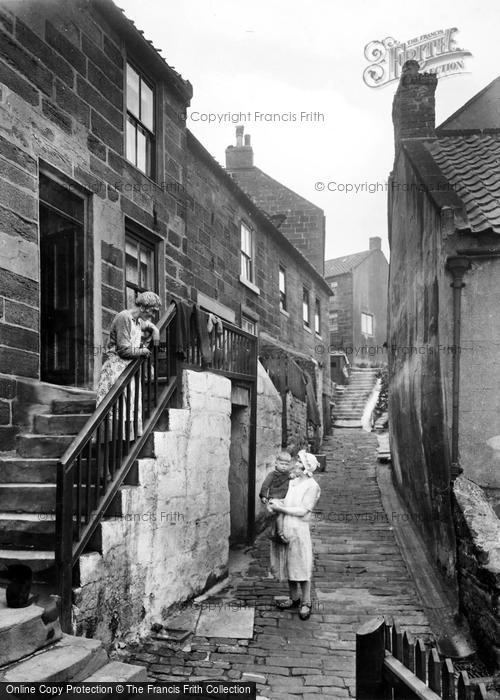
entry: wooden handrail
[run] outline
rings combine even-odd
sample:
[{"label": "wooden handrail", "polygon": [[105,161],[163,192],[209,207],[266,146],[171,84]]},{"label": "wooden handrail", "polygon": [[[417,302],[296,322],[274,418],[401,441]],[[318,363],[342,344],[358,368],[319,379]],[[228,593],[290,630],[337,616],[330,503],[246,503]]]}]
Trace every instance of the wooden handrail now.
[{"label": "wooden handrail", "polygon": [[[74,440],[60,459],[60,463],[64,466],[68,465],[87,443],[93,432],[104,419],[115,401],[136,371],[138,364],[145,361],[145,357],[139,357],[134,361],[130,362],[111,389],[92,415],[84,425]],[[176,309],[174,304],[171,304],[157,325],[160,332],[165,329],[174,318]]]}]

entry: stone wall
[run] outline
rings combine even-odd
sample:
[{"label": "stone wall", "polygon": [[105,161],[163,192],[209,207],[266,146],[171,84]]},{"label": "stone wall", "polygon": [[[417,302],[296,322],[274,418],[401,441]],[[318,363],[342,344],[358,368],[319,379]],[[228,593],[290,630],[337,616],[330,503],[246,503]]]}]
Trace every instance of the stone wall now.
[{"label": "stone wall", "polygon": [[329,331],[329,341],[332,349],[345,350],[351,363],[353,359],[352,354],[347,353],[347,349],[353,345],[353,281],[352,272],[327,278],[329,283],[336,282],[337,286],[329,302],[329,310],[337,312],[337,330],[333,330]]},{"label": "stone wall", "polygon": [[306,438],[307,434],[307,406],[305,402],[295,397],[291,392],[287,392],[286,397],[287,423],[287,441],[300,441]]},{"label": "stone wall", "polygon": [[467,617],[471,630],[480,646],[483,657],[495,668],[500,668],[500,620],[499,609],[500,587],[500,521],[479,486],[462,475],[454,481],[454,512],[457,534],[457,567],[461,609]]},{"label": "stone wall", "polygon": [[408,184],[408,191],[393,190],[389,206],[391,229],[391,261],[389,283],[389,424],[395,482],[410,511],[418,514],[423,536],[433,559],[445,574],[454,578],[455,560],[455,538],[449,497],[451,396],[449,380],[452,375],[452,355],[439,349],[452,346],[452,300],[449,276],[444,265],[449,251],[447,239],[454,231],[453,222],[439,212],[430,199],[420,195],[414,196],[419,184],[411,164],[402,151],[393,174],[395,181]]},{"label": "stone wall", "polygon": [[154,434],[154,458],[139,459],[139,486],[124,487],[121,491],[122,515],[102,522],[102,554],[84,554],[80,563],[81,586],[76,595],[78,633],[97,637],[109,644],[128,632],[148,633],[153,622],[161,622],[170,608],[200,593],[227,573],[230,518],[228,479],[231,424],[231,384],[229,379],[214,374],[185,371],[183,377],[183,408],[169,410],[169,431]]},{"label": "stone wall", "polygon": [[263,481],[269,470],[273,468],[274,459],[281,449],[282,437],[282,401],[279,393],[259,361],[258,366],[257,395],[257,430],[256,453],[256,531],[260,530],[264,522],[265,512],[261,505],[258,495]]}]

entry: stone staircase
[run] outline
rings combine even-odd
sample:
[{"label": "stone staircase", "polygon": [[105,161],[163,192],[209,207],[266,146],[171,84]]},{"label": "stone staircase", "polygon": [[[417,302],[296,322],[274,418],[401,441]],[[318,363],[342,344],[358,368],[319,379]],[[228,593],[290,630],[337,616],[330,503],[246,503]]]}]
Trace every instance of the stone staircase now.
[{"label": "stone staircase", "polygon": [[7,683],[53,682],[144,682],[148,680],[146,669],[141,666],[131,665],[116,661],[110,661],[101,641],[87,638],[62,634],[58,620],[48,621],[44,608],[34,604],[25,608],[13,609],[6,606],[4,589],[0,589],[0,682]]},{"label": "stone staircase", "polygon": [[9,564],[22,563],[30,566],[34,573],[35,589],[37,580],[47,582],[54,574],[56,487],[57,462],[83,426],[95,408],[95,401],[87,396],[52,400],[48,408],[50,412],[34,414],[32,432],[17,435],[16,452],[0,453],[0,577]]},{"label": "stone staircase", "polygon": [[333,422],[334,427],[341,427],[345,428],[350,427],[357,428],[362,427],[362,418],[369,397],[376,383],[377,377],[377,368],[358,368],[354,367],[351,372],[349,385],[337,386],[333,398],[334,406],[332,410]]}]

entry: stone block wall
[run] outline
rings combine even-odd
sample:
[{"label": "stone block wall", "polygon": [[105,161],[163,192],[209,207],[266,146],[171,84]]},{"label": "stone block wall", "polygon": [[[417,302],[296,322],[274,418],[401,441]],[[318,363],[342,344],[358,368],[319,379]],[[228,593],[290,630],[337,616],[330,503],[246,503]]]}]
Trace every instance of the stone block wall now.
[{"label": "stone block wall", "polygon": [[461,611],[466,615],[472,632],[480,647],[483,658],[487,659],[493,668],[498,669],[500,664],[500,522],[483,491],[479,486],[462,475],[454,481],[454,515],[457,533],[457,570]]},{"label": "stone block wall", "polygon": [[169,410],[169,431],[154,433],[154,458],[139,459],[139,485],[121,488],[122,514],[102,522],[102,554],[84,554],[80,563],[81,585],[75,596],[77,632],[97,637],[110,644],[128,633],[147,634],[153,622],[162,622],[170,609],[200,593],[227,573],[230,521],[228,478],[231,425],[231,384],[229,379],[214,374],[185,371],[183,377],[184,408]]},{"label": "stone block wall", "polygon": [[287,418],[287,441],[301,441],[307,437],[307,406],[305,402],[295,397],[291,392],[287,392],[285,402],[286,402]]},{"label": "stone block wall", "polygon": [[345,274],[327,278],[328,283],[337,282],[337,286],[334,295],[330,298],[329,305],[329,310],[337,312],[337,330],[329,330],[329,340],[331,348],[342,350],[347,354],[350,362],[353,362],[353,354],[351,349],[353,344],[353,280],[351,272]]},{"label": "stone block wall", "polygon": [[264,524],[265,512],[261,505],[258,495],[262,484],[268,472],[274,468],[274,459],[281,449],[282,439],[282,401],[279,393],[276,389],[269,376],[259,361],[258,366],[257,393],[257,428],[256,451],[256,494],[255,498],[256,508],[256,531],[260,530]]}]

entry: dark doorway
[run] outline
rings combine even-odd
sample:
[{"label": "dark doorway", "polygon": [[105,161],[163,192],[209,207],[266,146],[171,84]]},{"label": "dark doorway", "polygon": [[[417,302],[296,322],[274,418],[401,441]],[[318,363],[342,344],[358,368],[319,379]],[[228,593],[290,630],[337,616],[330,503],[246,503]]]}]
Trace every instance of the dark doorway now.
[{"label": "dark doorway", "polygon": [[73,386],[83,385],[85,378],[85,200],[60,184],[41,174],[40,179],[40,280],[41,302],[40,332],[41,348],[41,380],[55,384]]}]

